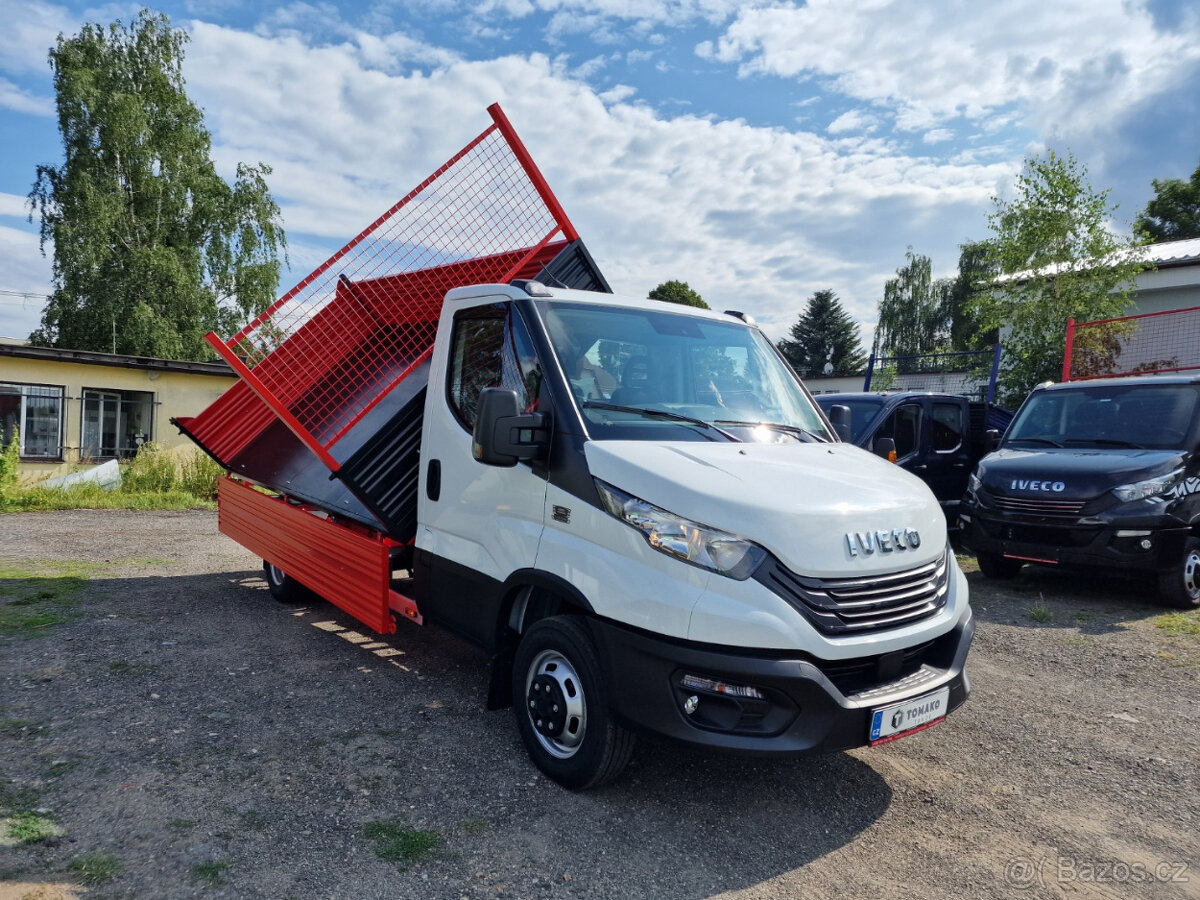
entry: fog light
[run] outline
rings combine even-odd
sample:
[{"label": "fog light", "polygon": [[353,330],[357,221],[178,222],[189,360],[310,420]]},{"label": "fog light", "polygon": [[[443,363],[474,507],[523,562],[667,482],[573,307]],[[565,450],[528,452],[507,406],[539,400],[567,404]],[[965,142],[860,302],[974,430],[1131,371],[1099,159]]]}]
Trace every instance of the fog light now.
[{"label": "fog light", "polygon": [[704,691],[733,697],[757,699],[762,700],[766,699],[764,694],[756,688],[743,685],[730,684],[714,679],[702,676],[687,674],[682,679],[682,686],[688,689]]},{"label": "fog light", "polygon": [[1141,540],[1140,545],[1141,549],[1146,550],[1150,550],[1152,547],[1152,542],[1149,538],[1145,538]]},{"label": "fog light", "polygon": [[685,700],[683,708],[685,713],[690,716],[695,712],[699,704],[699,698],[693,694]]}]

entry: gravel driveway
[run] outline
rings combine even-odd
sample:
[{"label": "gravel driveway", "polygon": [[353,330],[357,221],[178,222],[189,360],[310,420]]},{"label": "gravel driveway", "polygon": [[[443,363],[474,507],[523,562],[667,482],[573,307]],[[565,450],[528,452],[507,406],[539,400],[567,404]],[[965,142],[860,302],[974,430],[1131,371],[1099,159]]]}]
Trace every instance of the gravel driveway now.
[{"label": "gravel driveway", "polygon": [[[1172,635],[1154,622],[1163,612],[1139,584],[1030,572],[1002,587],[969,574],[980,628],[969,665],[975,692],[965,708],[938,727],[880,748],[781,762],[703,754],[643,739],[623,780],[599,791],[572,795],[542,777],[524,755],[510,711],[485,712],[486,659],[442,632],[401,622],[399,633],[379,640],[328,604],[288,607],[270,599],[256,558],[217,533],[215,512],[78,512],[0,515],[0,600],[10,634],[0,633],[0,818],[20,814],[61,831],[29,844],[0,838],[0,899],[64,897],[111,898],[627,898],[1127,898],[1200,898],[1198,746],[1200,723],[1200,635]],[[44,620],[11,618],[27,611],[49,614]]]}]

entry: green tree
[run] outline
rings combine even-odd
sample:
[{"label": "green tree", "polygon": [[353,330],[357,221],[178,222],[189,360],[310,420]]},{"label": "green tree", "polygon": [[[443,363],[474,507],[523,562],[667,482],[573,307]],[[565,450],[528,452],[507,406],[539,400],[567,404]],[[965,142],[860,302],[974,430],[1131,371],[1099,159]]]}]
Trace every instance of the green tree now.
[{"label": "green tree", "polygon": [[1152,184],[1156,195],[1139,215],[1135,223],[1135,230],[1148,236],[1152,242],[1160,242],[1200,237],[1200,164],[1187,182],[1180,179],[1153,180]]},{"label": "green tree", "polygon": [[54,288],[39,329],[31,337],[36,344],[170,358],[201,359],[212,356],[202,337],[211,330],[227,333],[270,304],[275,294],[285,242],[278,209],[266,186],[267,165],[239,165],[232,186],[218,175],[210,157],[211,139],[198,108],[186,97],[181,69],[186,33],[171,28],[167,16],[143,10],[128,28],[119,21],[106,28],[88,23],[73,37],[60,36],[49,54],[65,158],[61,166],[40,165],[28,200],[40,219],[41,246],[52,243]]},{"label": "green tree", "polygon": [[1118,237],[1106,226],[1115,207],[1109,208],[1107,191],[1097,192],[1088,184],[1086,171],[1069,152],[1065,157],[1051,151],[1044,157],[1027,158],[1011,201],[993,198],[994,210],[988,217],[993,236],[987,243],[990,261],[998,273],[992,290],[978,294],[976,306],[983,328],[1004,328],[1000,401],[1009,404],[1019,403],[1036,383],[1061,378],[1067,318],[1085,321],[1119,316],[1126,308],[1136,275],[1147,266],[1134,251],[1137,240]]},{"label": "green tree", "polygon": [[707,309],[709,309],[708,304],[702,299],[701,295],[689,287],[688,283],[674,280],[661,283],[648,293],[650,299]]},{"label": "green tree", "polygon": [[874,355],[901,356],[921,355],[944,351],[948,348],[950,335],[949,298],[951,283],[948,279],[932,280],[930,257],[913,253],[911,246],[906,253],[907,264],[896,270],[896,277],[887,281],[878,309],[878,320],[873,347]]},{"label": "green tree", "polygon": [[860,342],[857,324],[845,310],[835,292],[825,289],[816,291],[809,299],[805,310],[791,327],[788,338],[780,341],[778,345],[780,351],[796,371],[804,377],[823,375],[826,363],[831,363],[833,375],[850,375],[863,373],[867,361]]},{"label": "green tree", "polygon": [[976,296],[980,291],[989,289],[990,284],[996,273],[987,242],[965,242],[961,245],[957,276],[950,283],[947,294],[950,349],[954,351],[969,351],[993,348],[998,340],[998,328],[983,328],[976,305]]}]

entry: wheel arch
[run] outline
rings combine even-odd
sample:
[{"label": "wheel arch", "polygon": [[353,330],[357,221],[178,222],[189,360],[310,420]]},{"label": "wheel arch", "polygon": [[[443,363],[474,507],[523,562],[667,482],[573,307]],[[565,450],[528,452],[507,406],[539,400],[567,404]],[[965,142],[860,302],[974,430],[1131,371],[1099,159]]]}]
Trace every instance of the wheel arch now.
[{"label": "wheel arch", "polygon": [[491,663],[487,705],[488,709],[500,709],[511,705],[511,683],[515,650],[521,636],[535,621],[561,614],[591,616],[595,614],[592,604],[580,589],[562,577],[549,572],[532,568],[515,570],[504,582],[501,590],[502,600],[497,621],[495,648]]}]

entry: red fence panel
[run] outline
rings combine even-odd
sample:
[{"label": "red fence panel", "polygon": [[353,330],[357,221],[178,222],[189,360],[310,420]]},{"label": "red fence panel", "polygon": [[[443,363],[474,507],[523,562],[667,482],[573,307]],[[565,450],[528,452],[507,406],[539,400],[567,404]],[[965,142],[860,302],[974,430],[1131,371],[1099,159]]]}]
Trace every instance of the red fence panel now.
[{"label": "red fence panel", "polygon": [[1063,380],[1067,381],[1136,374],[1160,374],[1200,369],[1200,307],[1181,309],[1080,323],[1072,321],[1068,323],[1063,373]]}]

